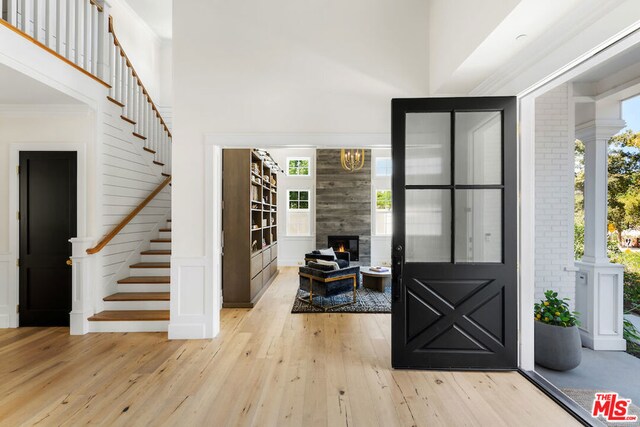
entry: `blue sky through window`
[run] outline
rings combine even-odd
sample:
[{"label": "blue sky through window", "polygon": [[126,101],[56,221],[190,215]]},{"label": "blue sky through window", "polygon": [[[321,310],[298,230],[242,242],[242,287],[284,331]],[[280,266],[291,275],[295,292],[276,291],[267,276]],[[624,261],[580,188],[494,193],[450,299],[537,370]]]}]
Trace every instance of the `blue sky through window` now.
[{"label": "blue sky through window", "polygon": [[627,122],[627,127],[620,132],[623,132],[630,129],[636,132],[640,132],[640,96],[635,96],[637,97],[630,98],[622,102],[622,118]]}]

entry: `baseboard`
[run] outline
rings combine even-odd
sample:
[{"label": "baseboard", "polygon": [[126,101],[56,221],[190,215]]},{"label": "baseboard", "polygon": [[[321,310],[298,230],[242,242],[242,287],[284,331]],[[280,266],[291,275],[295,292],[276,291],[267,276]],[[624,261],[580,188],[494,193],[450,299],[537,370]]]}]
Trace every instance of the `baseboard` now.
[{"label": "baseboard", "polygon": [[172,324],[174,323],[168,325],[168,338],[173,340],[190,339],[203,339],[207,338],[205,332],[205,328],[204,324],[200,323],[186,324],[187,323],[177,324]]},{"label": "baseboard", "polygon": [[300,258],[282,259],[278,256],[278,267],[298,267],[304,265],[304,259]]}]

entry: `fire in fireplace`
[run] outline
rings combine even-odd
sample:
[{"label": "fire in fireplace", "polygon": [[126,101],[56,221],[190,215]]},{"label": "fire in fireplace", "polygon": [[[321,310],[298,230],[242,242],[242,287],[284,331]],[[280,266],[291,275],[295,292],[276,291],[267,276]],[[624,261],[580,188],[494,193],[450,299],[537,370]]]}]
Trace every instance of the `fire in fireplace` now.
[{"label": "fire in fireplace", "polygon": [[332,248],[337,252],[349,252],[351,261],[359,261],[359,236],[328,236],[328,246]]}]

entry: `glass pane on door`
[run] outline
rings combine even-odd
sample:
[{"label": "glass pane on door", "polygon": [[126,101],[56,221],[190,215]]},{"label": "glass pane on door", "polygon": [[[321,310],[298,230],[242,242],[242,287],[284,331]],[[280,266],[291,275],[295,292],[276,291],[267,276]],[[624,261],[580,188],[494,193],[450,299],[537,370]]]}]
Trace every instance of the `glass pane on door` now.
[{"label": "glass pane on door", "polygon": [[502,185],[502,121],[500,112],[461,112],[455,114],[455,184],[460,185]]},{"label": "glass pane on door", "polygon": [[451,113],[407,113],[405,121],[405,148],[405,185],[451,185]]},{"label": "glass pane on door", "polygon": [[472,190],[456,190],[455,197],[455,262],[502,262],[502,189],[474,189]]},{"label": "glass pane on door", "polygon": [[406,262],[451,262],[451,190],[406,190],[405,226]]}]

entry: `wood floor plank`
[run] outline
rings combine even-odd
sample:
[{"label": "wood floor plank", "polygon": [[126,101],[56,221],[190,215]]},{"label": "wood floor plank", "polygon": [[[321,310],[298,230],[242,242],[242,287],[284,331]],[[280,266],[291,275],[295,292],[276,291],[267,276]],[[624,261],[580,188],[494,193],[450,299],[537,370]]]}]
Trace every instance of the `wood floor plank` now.
[{"label": "wood floor plank", "polygon": [[298,280],[295,268],[284,269],[254,309],[222,309],[220,335],[213,340],[169,341],[164,333],[123,333],[70,336],[67,328],[29,328],[0,331],[0,425],[139,425],[346,426],[424,426],[491,425],[502,426],[577,425],[576,421],[516,372],[440,372],[393,370],[390,366],[390,316],[386,314],[294,314],[290,313]]}]

